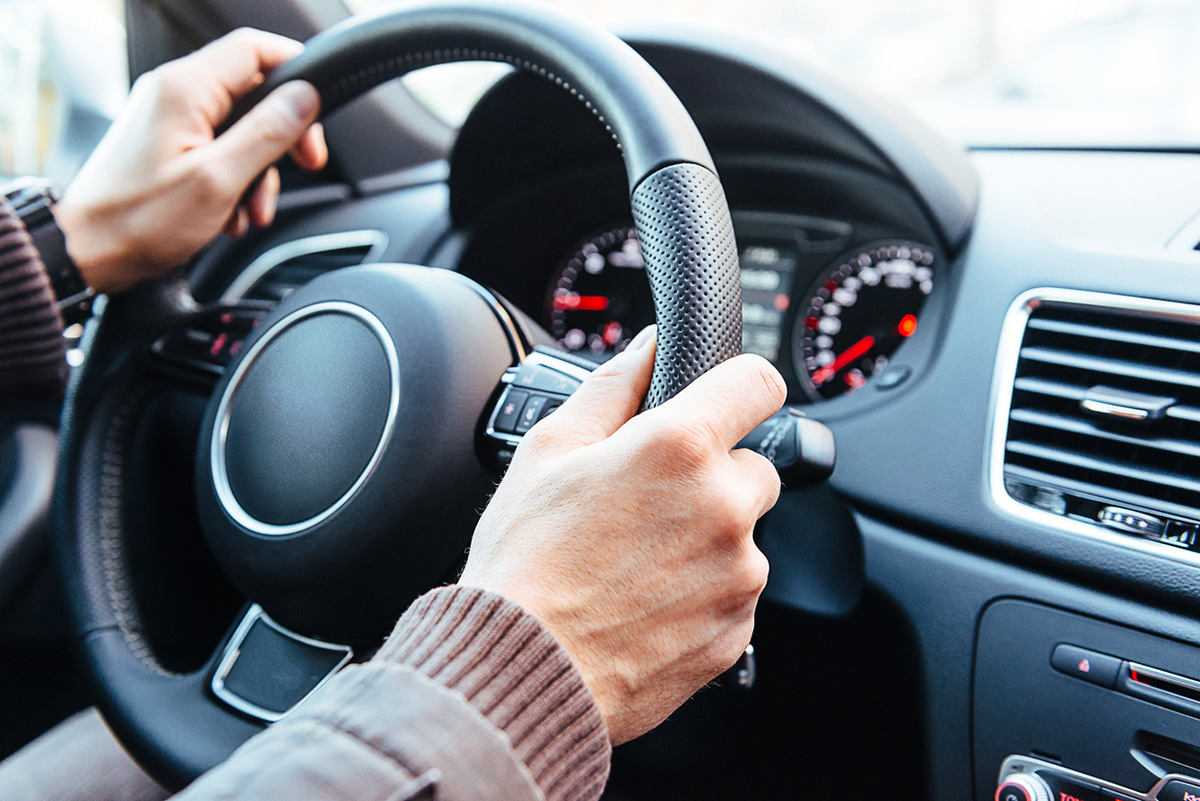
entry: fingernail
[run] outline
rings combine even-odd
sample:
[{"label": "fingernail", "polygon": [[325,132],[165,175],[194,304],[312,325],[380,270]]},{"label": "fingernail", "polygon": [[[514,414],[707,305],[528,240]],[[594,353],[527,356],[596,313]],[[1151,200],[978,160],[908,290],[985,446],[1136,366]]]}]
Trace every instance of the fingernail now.
[{"label": "fingernail", "polygon": [[641,330],[625,349],[625,352],[632,352],[641,350],[649,346],[656,338],[657,326],[653,324]]},{"label": "fingernail", "polygon": [[315,87],[305,81],[295,80],[282,85],[275,93],[278,101],[284,111],[294,118],[297,127],[309,125],[319,113],[320,103],[320,96]]}]

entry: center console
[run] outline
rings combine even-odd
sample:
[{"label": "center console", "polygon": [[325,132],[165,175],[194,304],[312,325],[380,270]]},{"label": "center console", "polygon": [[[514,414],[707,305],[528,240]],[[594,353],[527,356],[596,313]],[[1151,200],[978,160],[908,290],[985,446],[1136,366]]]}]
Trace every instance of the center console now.
[{"label": "center console", "polygon": [[1200,801],[1200,647],[1033,602],[1005,599],[989,605],[980,619],[976,652],[973,724],[977,798],[1001,801]]}]

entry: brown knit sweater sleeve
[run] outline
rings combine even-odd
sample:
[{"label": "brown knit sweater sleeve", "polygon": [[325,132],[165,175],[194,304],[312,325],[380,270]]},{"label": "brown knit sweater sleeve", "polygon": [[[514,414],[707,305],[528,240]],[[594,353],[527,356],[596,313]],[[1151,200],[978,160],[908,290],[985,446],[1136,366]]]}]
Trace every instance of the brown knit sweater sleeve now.
[{"label": "brown knit sweater sleeve", "polygon": [[26,230],[9,205],[0,199],[0,395],[24,392],[52,392],[61,390],[67,375],[62,323],[55,306],[55,301],[44,266]]},{"label": "brown knit sweater sleeve", "polygon": [[567,653],[535,618],[498,595],[467,587],[442,587],[422,597],[401,618],[383,649],[369,662],[343,670],[285,718],[257,736],[175,798],[185,801],[556,801],[595,801],[607,780],[611,753],[607,732],[595,701]]}]

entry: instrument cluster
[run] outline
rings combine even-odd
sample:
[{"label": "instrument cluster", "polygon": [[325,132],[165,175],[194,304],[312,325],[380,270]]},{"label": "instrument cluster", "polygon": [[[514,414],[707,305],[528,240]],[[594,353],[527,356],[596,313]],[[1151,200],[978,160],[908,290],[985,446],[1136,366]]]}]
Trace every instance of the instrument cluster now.
[{"label": "instrument cluster", "polygon": [[[798,391],[796,400],[821,401],[853,393],[887,372],[894,356],[918,330],[927,298],[932,294],[941,268],[938,252],[932,245],[898,237],[864,239],[849,222],[771,213],[734,213],[740,257],[743,315],[743,352],[758,354],[777,365]],[[602,362],[624,349],[637,332],[655,320],[653,301],[635,229],[627,220],[591,232],[570,248],[553,271],[545,295],[543,321],[561,345],[576,354]]]}]

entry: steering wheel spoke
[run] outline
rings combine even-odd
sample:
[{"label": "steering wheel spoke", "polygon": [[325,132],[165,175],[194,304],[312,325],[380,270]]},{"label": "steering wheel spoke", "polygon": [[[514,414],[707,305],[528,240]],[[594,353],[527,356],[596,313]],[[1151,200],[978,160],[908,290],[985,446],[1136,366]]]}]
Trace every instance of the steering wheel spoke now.
[{"label": "steering wheel spoke", "polygon": [[352,660],[355,653],[351,646],[327,642],[296,633],[276,622],[258,604],[252,604],[235,626],[222,648],[209,685],[214,696],[229,707],[267,724],[280,719]]}]

